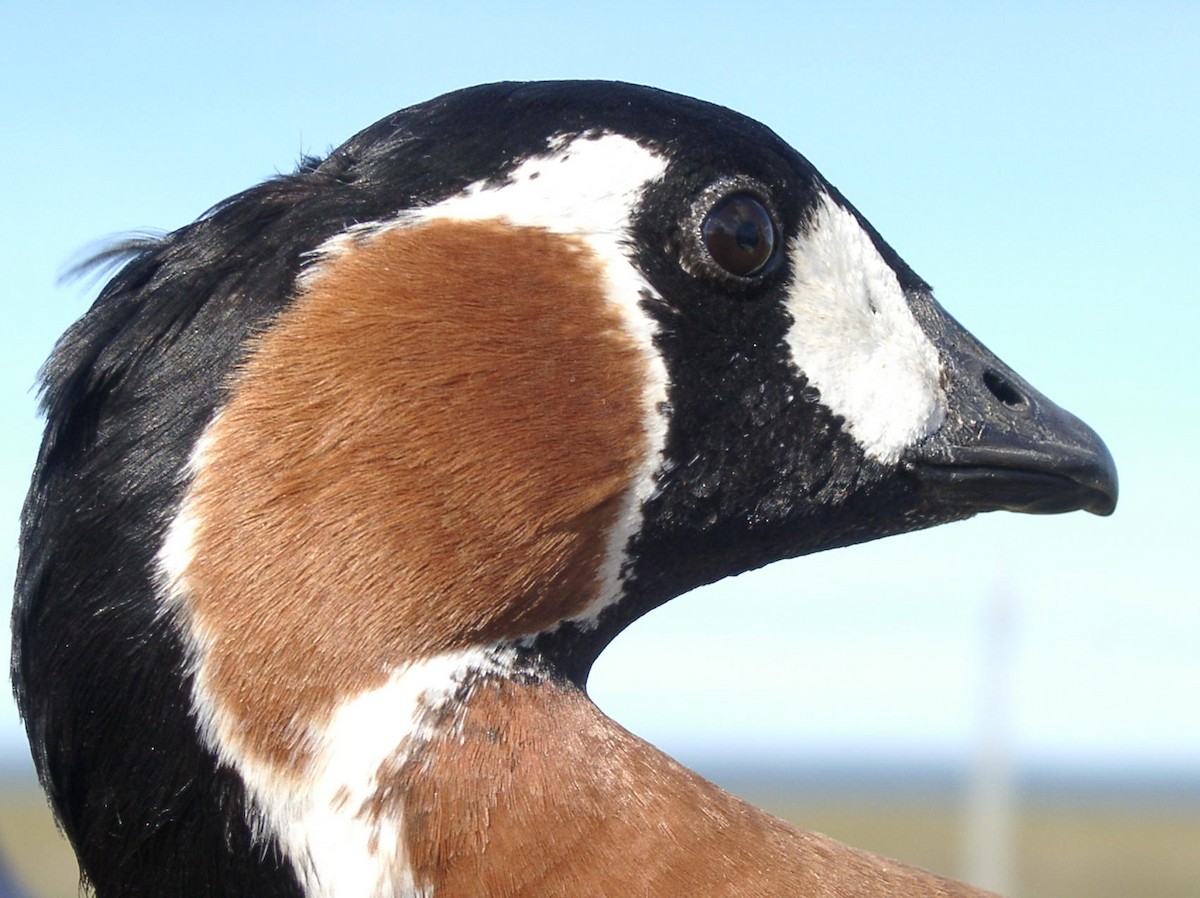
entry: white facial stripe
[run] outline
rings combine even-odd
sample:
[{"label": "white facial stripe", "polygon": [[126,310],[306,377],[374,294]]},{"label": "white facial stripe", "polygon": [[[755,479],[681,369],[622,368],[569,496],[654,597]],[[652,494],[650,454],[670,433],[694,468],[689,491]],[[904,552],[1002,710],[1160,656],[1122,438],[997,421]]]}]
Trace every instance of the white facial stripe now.
[{"label": "white facial stripe", "polygon": [[504,183],[493,185],[479,182],[434,206],[414,211],[418,218],[451,218],[461,220],[501,219],[520,226],[541,227],[556,233],[607,235],[618,240],[627,238],[631,211],[637,204],[646,184],[661,179],[666,169],[666,160],[628,138],[610,133],[597,136],[552,141],[554,149],[546,155],[532,158],[519,164]]},{"label": "white facial stripe", "polygon": [[795,239],[788,248],[794,273],[786,301],[794,322],[786,335],[794,362],[820,392],[821,402],[844,419],[846,428],[868,456],[885,463],[897,461],[904,449],[938,429],[945,417],[946,399],[941,383],[941,363],[936,349],[915,319],[896,276],[853,215],[823,195],[809,232]]}]

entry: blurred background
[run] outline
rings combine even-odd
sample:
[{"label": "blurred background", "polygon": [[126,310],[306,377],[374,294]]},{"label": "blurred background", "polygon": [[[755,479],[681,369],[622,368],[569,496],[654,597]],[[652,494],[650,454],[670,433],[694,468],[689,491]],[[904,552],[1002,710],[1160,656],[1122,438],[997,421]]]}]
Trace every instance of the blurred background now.
[{"label": "blurred background", "polygon": [[[6,325],[0,332],[0,581],[14,579],[19,510],[40,437],[33,378],[57,336],[88,307],[95,286],[55,280],[80,251],[117,232],[182,226],[218,200],[335,145],[388,112],[462,86],[501,79],[606,78],[652,84],[733,107],[770,125],[834,182],[934,288],[942,304],[1036,387],[1090,423],[1109,443],[1122,477],[1122,500],[1114,518],[997,516],[776,565],[680,598],[635,625],[602,656],[591,681],[592,696],[617,720],[710,777],[808,828],[1024,898],[1200,895],[1200,605],[1195,574],[1200,313],[1196,269],[1200,256],[1200,9],[1195,3],[1019,2],[986,7],[959,3],[631,3],[565,5],[292,2],[89,5],[9,3],[0,15],[0,107],[7,136],[0,188],[0,257]],[[38,793],[18,717],[5,689],[0,697],[0,849],[23,889],[40,898],[77,895],[77,874]]]}]

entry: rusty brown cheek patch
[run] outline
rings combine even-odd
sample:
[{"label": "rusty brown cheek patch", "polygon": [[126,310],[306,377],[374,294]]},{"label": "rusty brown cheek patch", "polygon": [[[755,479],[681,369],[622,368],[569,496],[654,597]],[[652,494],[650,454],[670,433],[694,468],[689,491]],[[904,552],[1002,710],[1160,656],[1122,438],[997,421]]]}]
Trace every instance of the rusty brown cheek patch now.
[{"label": "rusty brown cheek patch", "polygon": [[483,680],[472,693],[458,728],[441,732],[398,770],[380,770],[380,799],[361,810],[368,815],[403,814],[409,858],[417,884],[430,887],[435,898],[474,898],[485,895],[513,898],[577,898],[591,895],[732,898],[799,896],[806,898],[931,898],[951,896],[982,898],[988,894],[793,828],[711,785],[606,718],[582,693],[570,686]]},{"label": "rusty brown cheek patch", "polygon": [[193,620],[211,637],[205,680],[220,707],[231,715],[245,748],[277,763],[298,762],[307,725],[320,722],[338,700],[382,683],[388,669],[408,659],[539,631],[580,610],[597,594],[597,572],[624,493],[646,450],[642,419],[644,363],[603,294],[596,262],[579,244],[538,230],[505,228],[495,223],[438,222],[387,232],[327,263],[298,299],[255,344],[218,422],[190,495],[198,526],[193,556],[185,574]]}]

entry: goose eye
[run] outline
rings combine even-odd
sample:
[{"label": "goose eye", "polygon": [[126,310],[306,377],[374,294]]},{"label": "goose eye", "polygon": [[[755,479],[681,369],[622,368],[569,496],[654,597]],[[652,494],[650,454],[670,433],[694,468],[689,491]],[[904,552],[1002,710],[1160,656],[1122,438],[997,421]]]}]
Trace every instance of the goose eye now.
[{"label": "goose eye", "polygon": [[714,261],[728,273],[741,277],[748,277],[761,271],[772,258],[776,240],[774,222],[764,205],[752,195],[744,193],[734,193],[723,198],[712,207],[703,221],[701,231],[705,247]]}]

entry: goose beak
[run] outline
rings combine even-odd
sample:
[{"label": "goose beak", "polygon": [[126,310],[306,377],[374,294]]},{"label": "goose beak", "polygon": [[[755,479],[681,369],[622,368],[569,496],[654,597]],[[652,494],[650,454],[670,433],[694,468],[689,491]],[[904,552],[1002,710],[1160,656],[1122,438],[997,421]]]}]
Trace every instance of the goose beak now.
[{"label": "goose beak", "polygon": [[1114,512],[1118,495],[1118,480],[1114,461],[1103,441],[1092,429],[1036,391],[939,308],[936,322],[924,321],[941,353],[946,370],[947,418],[939,430],[909,451],[904,461],[917,476],[928,500],[937,506],[974,513],[996,509],[1046,515],[1082,509],[1104,517]]}]

